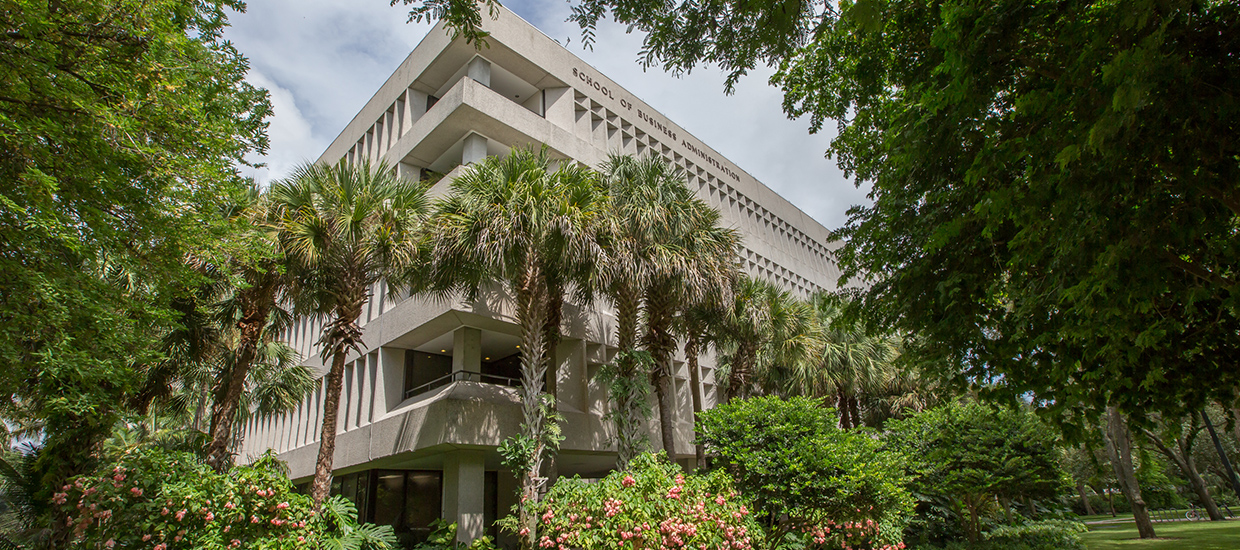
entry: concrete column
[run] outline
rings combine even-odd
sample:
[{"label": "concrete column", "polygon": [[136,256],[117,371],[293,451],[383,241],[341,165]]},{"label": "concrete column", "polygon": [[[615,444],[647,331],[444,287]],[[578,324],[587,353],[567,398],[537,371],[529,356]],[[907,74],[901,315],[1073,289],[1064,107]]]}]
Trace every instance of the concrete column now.
[{"label": "concrete column", "polygon": [[457,522],[457,541],[468,543],[484,535],[485,458],[482,451],[462,450],[447,453],[444,460],[443,481],[443,516],[448,522]]},{"label": "concrete column", "polygon": [[405,123],[403,127],[402,134],[407,133],[418,119],[426,112],[427,94],[413,89],[408,89],[405,95],[406,99],[405,104]]},{"label": "concrete column", "polygon": [[464,139],[461,164],[466,165],[481,161],[487,156],[487,138],[475,133],[470,132]]},{"label": "concrete column", "polygon": [[490,87],[491,75],[491,63],[480,56],[475,56],[469,63],[467,69],[467,76],[485,86]]},{"label": "concrete column", "polygon": [[573,97],[573,89],[569,87],[543,89],[545,108],[544,117],[550,122],[563,129],[570,132],[574,132],[575,116],[575,107]]},{"label": "concrete column", "polygon": [[376,390],[373,395],[372,414],[374,419],[378,419],[385,415],[403,400],[405,349],[381,347],[379,351],[379,366],[375,382]]},{"label": "concrete column", "polygon": [[481,330],[476,328],[464,326],[454,330],[453,337],[452,372],[463,371],[474,373],[481,373]]}]

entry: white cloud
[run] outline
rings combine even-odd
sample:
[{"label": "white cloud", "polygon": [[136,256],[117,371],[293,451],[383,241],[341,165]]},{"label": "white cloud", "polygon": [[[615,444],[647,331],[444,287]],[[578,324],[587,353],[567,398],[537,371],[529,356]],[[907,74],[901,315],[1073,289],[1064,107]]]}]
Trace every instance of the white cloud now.
[{"label": "white cloud", "polygon": [[[233,15],[228,37],[251,59],[254,83],[268,82],[276,105],[267,177],[278,177],[299,160],[318,156],[424,36],[430,26],[405,24],[407,9],[402,6],[391,7],[386,0],[265,0],[251,3],[249,13]],[[764,68],[741,80],[733,96],[723,95],[723,75],[717,68],[703,67],[678,79],[656,68],[644,72],[636,61],[642,38],[615,24],[600,24],[594,51],[582,49],[579,28],[566,21],[570,4],[556,0],[506,3],[537,27],[664,114],[831,229],[843,224],[847,207],[865,200],[865,191],[856,189],[824,155],[833,131],[810,136],[807,121],[789,121],[781,110],[782,92],[766,83],[771,71]]]},{"label": "white cloud", "polygon": [[309,123],[302,114],[291,91],[274,83],[262,73],[256,70],[250,70],[246,80],[253,85],[267,89],[270,95],[273,113],[268,130],[270,145],[268,154],[260,160],[266,165],[261,168],[247,171],[261,184],[266,184],[289,173],[298,164],[307,160],[311,160],[317,156],[313,151],[318,147]]}]

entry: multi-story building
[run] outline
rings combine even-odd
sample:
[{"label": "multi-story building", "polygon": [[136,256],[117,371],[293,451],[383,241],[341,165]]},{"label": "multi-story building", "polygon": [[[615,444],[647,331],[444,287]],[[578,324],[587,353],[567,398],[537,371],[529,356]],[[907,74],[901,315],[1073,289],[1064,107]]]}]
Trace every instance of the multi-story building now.
[{"label": "multi-story building", "polygon": [[[417,178],[429,171],[448,174],[432,189],[432,195],[445,193],[449,181],[475,161],[519,147],[547,147],[551,155],[597,167],[613,152],[658,156],[683,169],[692,188],[744,236],[740,261],[751,276],[768,279],[801,296],[834,287],[838,275],[828,230],[714,150],[514,14],[501,7],[497,20],[486,20],[487,48],[451,39],[440,25],[430,32],[321,156],[319,162],[368,159],[396,165],[402,175]],[[355,500],[365,520],[393,525],[408,537],[423,536],[430,521],[439,517],[458,522],[461,540],[493,532],[492,521],[514,504],[517,480],[502,468],[496,449],[504,438],[517,432],[521,416],[517,399],[519,330],[502,290],[475,301],[437,301],[416,296],[392,301],[380,282],[363,317],[365,352],[351,358],[345,373],[336,452],[334,490]],[[596,375],[614,354],[614,316],[607,303],[584,308],[569,307],[548,390],[555,395],[566,438],[555,462],[559,475],[601,476],[614,466],[615,457],[605,388]],[[289,465],[294,479],[312,477],[323,405],[321,388],[291,414],[253,420],[244,427],[243,459],[273,448]],[[681,356],[675,374],[677,454],[692,457],[692,394]],[[322,326],[303,318],[285,336],[309,364],[323,371],[315,345]],[[709,408],[718,398],[712,357],[704,355],[701,400]]]}]

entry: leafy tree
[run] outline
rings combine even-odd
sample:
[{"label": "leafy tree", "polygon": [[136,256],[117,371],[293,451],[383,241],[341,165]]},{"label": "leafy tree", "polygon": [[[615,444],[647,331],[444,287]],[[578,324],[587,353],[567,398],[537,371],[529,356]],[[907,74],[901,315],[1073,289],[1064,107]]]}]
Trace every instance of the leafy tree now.
[{"label": "leafy tree", "polygon": [[[608,17],[646,34],[641,61],[678,72],[713,63],[728,72],[727,87],[760,63],[779,69],[771,82],[784,90],[784,110],[791,116],[809,115],[811,132],[835,119],[839,131],[828,152],[857,183],[873,185],[873,206],[855,208],[840,236],[846,243],[839,256],[847,278],[871,281],[860,302],[873,323],[919,335],[915,353],[933,360],[941,377],[961,383],[985,382],[988,393],[1027,395],[1064,416],[1100,416],[1112,403],[1139,422],[1147,410],[1181,415],[1215,400],[1231,403],[1240,384],[1237,360],[1236,221],[1240,213],[1240,145],[1233,124],[1240,111],[1237,95],[1240,7],[1223,0],[1120,0],[1101,3],[943,0],[924,2],[861,0],[845,2],[667,2],[655,0],[579,0],[572,8],[589,44],[598,20]],[[440,16],[466,37],[483,39],[476,3],[446,0],[404,0],[418,16]]]},{"label": "leafy tree", "polygon": [[1211,521],[1221,521],[1225,519],[1209,491],[1197,462],[1199,455],[1194,447],[1203,447],[1198,440],[1205,428],[1199,416],[1194,414],[1185,419],[1161,419],[1157,430],[1147,428],[1142,430],[1145,435],[1145,440],[1155,449],[1173,463],[1188,482]]},{"label": "leafy tree", "polygon": [[417,243],[428,204],[424,185],[397,177],[395,169],[384,165],[354,164],[343,161],[333,166],[310,164],[298,167],[290,177],[272,185],[270,193],[282,247],[289,262],[290,290],[299,313],[326,319],[319,344],[323,361],[331,366],[326,374],[321,438],[311,495],[317,507],[322,505],[329,493],[344,368],[348,355],[363,350],[359,319],[379,280],[386,280],[391,295],[400,290],[402,277],[418,262]]},{"label": "leafy tree", "polygon": [[558,426],[549,426],[547,415],[554,398],[543,393],[549,359],[546,343],[548,319],[559,319],[559,312],[547,313],[563,303],[567,282],[575,280],[602,253],[597,238],[606,202],[597,174],[578,164],[564,161],[553,171],[545,149],[540,152],[514,150],[506,157],[489,157],[473,165],[452,182],[449,195],[436,204],[432,224],[436,228],[426,245],[430,260],[419,290],[463,293],[475,299],[485,284],[506,284],[515,301],[515,317],[521,328],[522,433],[506,442],[504,450],[521,482],[520,521],[527,529],[523,544],[532,549],[538,526],[527,510],[540,496],[542,461],[558,444]]},{"label": "leafy tree", "polygon": [[914,479],[913,492],[930,497],[945,496],[952,500],[964,522],[965,533],[972,544],[981,539],[981,521],[983,512],[990,502],[999,499],[1007,509],[1010,500],[1021,498],[1049,499],[1058,496],[1065,481],[1059,462],[1056,433],[1030,412],[1018,409],[1005,409],[977,403],[945,405],[907,418],[888,422],[887,448],[903,453]]},{"label": "leafy tree", "polygon": [[282,307],[288,300],[287,290],[290,282],[279,246],[277,224],[267,197],[261,196],[257,189],[253,189],[237,207],[236,215],[248,222],[245,235],[256,243],[258,250],[252,256],[232,255],[225,267],[237,281],[224,287],[220,301],[216,305],[217,322],[223,324],[232,345],[212,386],[212,406],[210,428],[211,443],[208,448],[208,462],[220,472],[233,462],[231,452],[237,418],[247,386],[251,384],[251,370],[258,360],[265,367],[280,366],[282,362],[288,368],[264,369],[261,373],[270,381],[273,374],[283,375],[276,384],[259,384],[259,388],[284,388],[290,390],[284,402],[298,401],[312,388],[308,371],[298,365],[299,361],[292,349],[279,349],[275,342],[281,331],[291,323],[291,315]]},{"label": "leafy tree", "polygon": [[0,163],[0,314],[0,387],[6,424],[40,431],[47,445],[38,466],[47,478],[37,498],[47,500],[66,477],[89,470],[92,451],[119,417],[129,412],[127,396],[135,393],[144,371],[161,361],[159,339],[175,326],[177,316],[172,305],[198,278],[182,261],[188,253],[211,255],[226,249],[228,228],[218,216],[214,204],[244,187],[235,170],[246,154],[266,149],[265,118],[271,111],[265,92],[245,83],[246,60],[220,36],[228,9],[242,9],[241,2],[160,0],[146,2],[65,0],[58,2],[8,2],[0,14]]},{"label": "leafy tree", "polygon": [[[900,452],[881,452],[881,442],[871,434],[837,429],[833,412],[810,398],[759,397],[735,400],[699,414],[699,436],[720,464],[733,476],[741,493],[751,501],[772,547],[801,544],[839,546],[844,542],[855,547],[898,545],[913,501],[904,486],[908,480],[901,465],[907,458]],[[865,526],[863,532],[850,534],[846,541],[839,538],[838,528]]]},{"label": "leafy tree", "polygon": [[[719,226],[720,213],[700,199],[688,188],[683,172],[656,156],[636,157],[613,155],[603,167],[611,203],[608,237],[612,244],[602,275],[605,291],[616,304],[618,339],[621,351],[616,364],[623,382],[617,386],[624,429],[618,430],[621,468],[634,455],[633,428],[641,419],[641,393],[636,377],[648,375],[654,382],[658,404],[662,445],[669,460],[676,460],[672,360],[676,342],[676,315],[690,305],[706,301],[709,295],[730,284],[736,273],[736,252],[740,239],[735,231]],[[644,309],[644,333],[640,339],[646,355],[636,354],[638,305]],[[638,372],[643,357],[649,357],[650,372]]]}]

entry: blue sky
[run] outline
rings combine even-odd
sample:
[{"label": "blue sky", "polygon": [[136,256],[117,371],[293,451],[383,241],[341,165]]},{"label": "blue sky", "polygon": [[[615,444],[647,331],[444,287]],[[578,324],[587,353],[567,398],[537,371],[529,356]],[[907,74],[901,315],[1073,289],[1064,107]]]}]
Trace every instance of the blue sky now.
[{"label": "blue sky", "polygon": [[[272,148],[263,160],[269,166],[253,174],[261,181],[281,177],[300,161],[316,159],[428,31],[429,25],[406,24],[406,8],[389,6],[386,0],[251,0],[247,13],[231,15],[232,28],[225,34],[251,62],[250,81],[271,91],[275,113],[269,130]],[[770,70],[760,70],[741,81],[731,97],[723,93],[723,74],[715,67],[703,67],[678,79],[654,67],[644,72],[636,60],[642,38],[615,24],[600,24],[594,51],[582,49],[579,29],[566,21],[570,4],[562,0],[526,0],[505,5],[737,164],[831,229],[843,225],[849,206],[866,201],[865,191],[856,189],[831,160],[823,158],[834,128],[810,136],[806,120],[788,120],[781,110],[781,92],[767,83]]]}]

